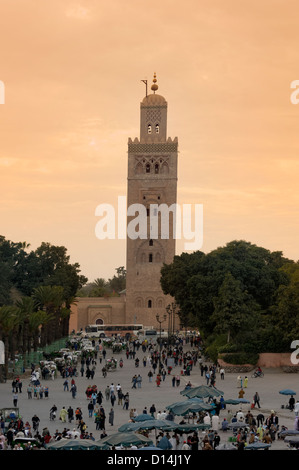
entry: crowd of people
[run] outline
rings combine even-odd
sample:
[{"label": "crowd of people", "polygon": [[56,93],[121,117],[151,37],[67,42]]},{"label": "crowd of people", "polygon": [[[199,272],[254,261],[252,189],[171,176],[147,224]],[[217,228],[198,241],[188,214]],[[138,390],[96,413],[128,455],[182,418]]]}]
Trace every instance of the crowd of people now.
[{"label": "crowd of people", "polygon": [[[44,423],[40,432],[40,420],[35,413],[32,417],[31,423],[23,421],[22,417],[12,417],[8,423],[1,417],[1,431],[0,448],[12,448],[16,450],[37,448],[44,448],[50,442],[72,437],[84,439],[94,439],[93,433],[87,430],[89,422],[84,418],[81,407],[70,406],[64,406],[59,410],[54,403],[49,409],[49,421],[57,421],[75,426],[51,434],[46,423]],[[26,389],[28,400],[48,400],[52,398],[50,392],[51,386],[40,382],[40,380],[56,380],[60,378],[64,392],[70,392],[74,400],[78,394],[77,379],[79,374],[90,382],[96,382],[97,366],[106,358],[107,352],[103,341],[93,340],[93,350],[82,353],[79,359],[73,362],[69,360],[60,360],[53,366],[44,361],[37,365],[32,364],[31,373],[31,379]],[[181,374],[189,375],[198,358],[198,349],[192,341],[190,351],[184,353],[182,340],[178,340],[171,347],[167,344],[161,345],[151,341],[141,341],[135,338],[127,343],[124,353],[127,360],[134,359],[136,368],[145,369],[149,383],[155,375],[157,387],[164,381],[167,375],[171,375],[172,367],[182,368]],[[105,437],[107,424],[113,427],[115,403],[125,410],[129,410],[128,418],[132,420],[132,414],[130,408],[130,396],[128,391],[124,392],[120,384],[111,384],[101,391],[96,384],[89,383],[84,391],[87,401],[87,417],[93,419],[96,431],[101,431],[100,438]],[[22,379],[18,376],[12,379],[13,406],[18,407],[18,394],[22,392]],[[131,387],[135,389],[142,388],[143,374],[141,370],[132,377]],[[173,386],[180,386],[180,373],[173,377]],[[19,438],[32,439],[21,446],[14,441]],[[78,351],[78,344],[69,343],[65,345]],[[110,407],[107,416],[105,409],[109,403]],[[122,357],[119,362],[123,368],[124,361]],[[156,413],[151,405],[151,414]],[[138,358],[141,352],[143,357]]]},{"label": "crowd of people", "polygon": [[[67,438],[95,439],[94,434],[103,439],[114,426],[115,414],[122,410],[128,411],[127,420],[134,421],[139,412],[130,405],[131,393],[140,393],[123,390],[121,383],[113,382],[101,389],[96,383],[99,374],[98,363],[102,369],[102,360],[108,355],[102,340],[93,340],[93,350],[81,354],[76,364],[60,361],[55,371],[55,376],[48,376],[53,380],[59,379],[64,392],[71,392],[71,396],[74,401],[78,394],[86,397],[86,410],[74,405],[75,401],[71,404],[58,409],[56,405],[52,404],[49,411],[49,420],[52,422],[56,420],[65,425],[64,429],[50,432],[48,423],[40,423],[39,417],[34,414],[30,423],[20,417],[12,418],[8,425],[1,418],[1,431],[0,448],[19,449],[46,448],[47,444]],[[225,371],[216,364],[206,364],[200,354],[199,342],[191,342],[184,346],[183,340],[178,338],[174,344],[159,344],[152,341],[141,341],[137,339],[128,342],[123,350],[125,358],[121,357],[118,362],[125,366],[126,361],[132,360],[130,368],[134,365],[136,371],[131,379],[131,384],[127,383],[125,387],[142,391],[146,381],[151,382],[155,380],[157,388],[162,386],[166,380],[171,382],[172,387],[180,387],[183,383],[186,388],[192,387],[192,373],[195,367],[208,386],[216,387],[216,379],[225,380]],[[240,410],[235,414],[226,409],[226,417],[220,422],[220,414],[226,408],[222,398],[212,400],[215,408],[209,413],[192,413],[192,422],[208,424],[208,429],[205,433],[196,432],[188,434],[162,432],[158,433],[156,445],[162,442],[168,449],[196,450],[194,449],[214,450],[221,444],[221,437],[219,431],[226,432],[231,424],[236,423],[236,427],[232,428],[234,443],[241,450],[247,443],[260,442],[271,443],[279,437],[280,429],[277,415],[274,411],[268,417],[259,412],[255,417],[252,409],[245,414]],[[48,385],[41,384],[39,380],[43,375],[41,365],[32,365],[31,380],[27,388],[28,400],[48,400],[52,398]],[[169,410],[159,409],[153,403],[141,410],[143,414],[150,414],[153,418],[172,421],[174,417]],[[12,380],[12,390],[14,395],[22,392],[22,382],[19,376]],[[79,373],[88,383],[84,390],[78,390],[77,382]],[[16,439],[22,437],[30,439],[24,446],[17,445]],[[247,383],[238,379],[237,388],[246,389]],[[253,408],[260,408],[258,397]],[[184,417],[179,424],[186,422]]]}]

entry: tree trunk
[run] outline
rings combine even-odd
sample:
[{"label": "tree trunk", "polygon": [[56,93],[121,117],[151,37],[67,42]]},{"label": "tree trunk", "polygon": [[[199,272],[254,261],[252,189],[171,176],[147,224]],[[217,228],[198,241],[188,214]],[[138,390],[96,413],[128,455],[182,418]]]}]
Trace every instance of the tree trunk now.
[{"label": "tree trunk", "polygon": [[230,328],[227,333],[227,343],[231,342],[230,341]]}]

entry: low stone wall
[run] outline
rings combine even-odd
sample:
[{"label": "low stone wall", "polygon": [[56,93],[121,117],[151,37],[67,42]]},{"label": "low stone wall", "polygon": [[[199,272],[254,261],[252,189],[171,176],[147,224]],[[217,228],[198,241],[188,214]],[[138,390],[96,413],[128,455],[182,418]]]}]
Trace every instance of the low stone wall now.
[{"label": "low stone wall", "polygon": [[262,353],[259,355],[259,359],[256,365],[248,364],[243,364],[239,365],[231,364],[225,362],[219,357],[218,362],[219,366],[224,368],[225,372],[230,373],[248,373],[253,370],[258,366],[262,368],[279,368],[283,371],[287,373],[299,373],[299,365],[294,365],[291,361],[291,357],[290,353]]},{"label": "low stone wall", "polygon": [[225,362],[220,358],[218,360],[219,367],[224,369],[226,373],[248,373],[255,368],[254,367],[254,366],[250,364],[245,364],[239,365],[233,364],[229,364]]}]

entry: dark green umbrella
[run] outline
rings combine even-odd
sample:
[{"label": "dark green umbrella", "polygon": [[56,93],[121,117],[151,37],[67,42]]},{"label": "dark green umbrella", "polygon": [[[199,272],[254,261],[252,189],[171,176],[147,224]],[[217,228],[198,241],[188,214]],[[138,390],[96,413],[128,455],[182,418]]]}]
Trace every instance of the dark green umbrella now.
[{"label": "dark green umbrella", "polygon": [[140,414],[133,418],[132,417],[132,421],[137,422],[142,422],[148,420],[153,420],[154,418],[153,416],[146,413],[142,413],[144,414]]},{"label": "dark green umbrella", "polygon": [[162,438],[157,445],[157,447],[161,448],[163,450],[170,450],[172,449],[172,445],[166,436],[163,436]]},{"label": "dark green umbrella", "polygon": [[202,398],[215,397],[220,396],[224,394],[225,393],[213,387],[202,385],[197,387],[186,389],[180,392],[182,396],[186,396],[189,398]]},{"label": "dark green umbrella", "polygon": [[238,405],[240,403],[239,400],[235,399],[226,399],[228,400],[224,400],[223,403],[225,404]]},{"label": "dark green umbrella", "polygon": [[247,403],[247,404],[251,402],[243,398],[238,398],[236,399],[230,399],[224,400],[223,404],[224,403],[227,404],[235,405]]},{"label": "dark green umbrella", "polygon": [[249,444],[245,446],[245,450],[262,450],[269,449],[271,446],[271,444],[269,444],[261,442],[254,442],[256,443]]},{"label": "dark green umbrella", "polygon": [[286,389],[279,391],[279,394],[288,395],[296,395],[296,391],[295,391],[291,389]]},{"label": "dark green umbrella", "polygon": [[143,450],[154,451],[158,450],[156,451],[162,451],[162,449],[158,447],[154,446],[144,446],[146,447],[142,447],[137,450]]},{"label": "dark green umbrella", "polygon": [[197,423],[199,424],[187,424],[189,423],[183,424],[178,424],[174,423],[170,426],[170,430],[174,432],[190,433],[193,432],[200,430],[207,429],[211,427],[209,424]]},{"label": "dark green umbrella", "polygon": [[174,413],[175,415],[182,416],[189,413],[194,413],[204,411],[210,411],[214,409],[216,405],[212,404],[209,404],[205,403],[200,399],[196,398],[191,399],[180,402],[177,402],[167,406],[166,409],[168,409]]},{"label": "dark green umbrella", "polygon": [[[103,450],[103,446],[99,445],[98,441],[94,441],[87,439],[61,439],[61,440],[50,443],[46,445],[46,449],[49,450]],[[109,449],[109,446],[107,444],[106,449]]]},{"label": "dark green umbrella", "polygon": [[150,445],[154,444],[152,440],[140,434],[136,434],[133,432],[118,432],[104,438],[100,440],[96,441],[99,445],[118,446],[128,447],[132,445],[142,445],[146,444]]},{"label": "dark green umbrella", "polygon": [[152,419],[153,420],[148,420],[139,422],[135,422],[127,423],[121,426],[118,429],[119,432],[126,432],[142,430],[150,430],[154,429],[169,430],[169,426],[172,422],[166,420],[162,420]]}]

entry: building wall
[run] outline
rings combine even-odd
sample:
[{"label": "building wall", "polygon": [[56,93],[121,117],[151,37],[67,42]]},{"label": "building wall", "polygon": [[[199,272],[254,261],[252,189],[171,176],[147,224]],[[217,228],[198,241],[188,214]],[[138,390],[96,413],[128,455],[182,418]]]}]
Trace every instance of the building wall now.
[{"label": "building wall", "polygon": [[70,331],[74,330],[78,332],[81,328],[83,329],[90,324],[95,324],[97,320],[102,320],[104,324],[109,324],[118,323],[122,324],[126,323],[125,312],[125,296],[121,296],[119,297],[90,297],[82,298],[84,297],[77,298],[77,303],[72,306],[72,312],[70,322]]}]

